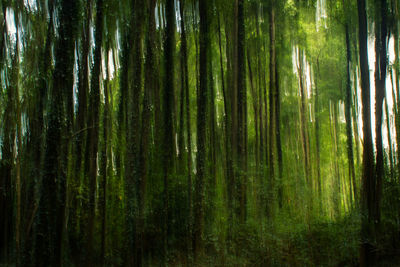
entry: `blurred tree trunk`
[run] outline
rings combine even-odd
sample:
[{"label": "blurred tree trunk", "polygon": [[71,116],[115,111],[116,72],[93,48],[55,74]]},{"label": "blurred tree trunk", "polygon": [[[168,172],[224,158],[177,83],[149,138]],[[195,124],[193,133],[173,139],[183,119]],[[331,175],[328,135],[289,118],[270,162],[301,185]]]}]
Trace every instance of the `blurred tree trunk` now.
[{"label": "blurred tree trunk", "polygon": [[276,58],[275,35],[275,11],[273,7],[273,3],[269,10],[269,40],[270,44],[269,59],[269,72],[270,76],[269,81],[270,85],[269,92],[269,123],[270,121],[269,130],[268,158],[269,178],[269,194],[268,198],[270,203],[268,205],[268,215],[272,215],[273,206],[272,201],[274,198],[273,194],[275,185],[275,137],[276,137],[275,133],[276,129],[275,120],[275,106],[276,80]]},{"label": "blurred tree trunk", "polygon": [[359,50],[361,77],[361,83],[363,130],[363,164],[362,187],[361,205],[362,217],[361,241],[360,258],[360,266],[366,266],[370,264],[374,264],[372,243],[370,243],[374,233],[373,226],[375,218],[373,213],[375,189],[375,168],[372,137],[370,103],[370,84],[368,60],[368,53],[367,40],[368,36],[367,27],[366,4],[366,0],[357,0],[359,28]]},{"label": "blurred tree trunk", "polygon": [[321,209],[322,211],[322,184],[321,177],[320,156],[320,118],[319,89],[320,71],[319,58],[317,58],[316,67],[315,88],[315,101],[314,105],[315,111],[315,130],[316,152],[316,157],[317,179],[317,186],[319,201],[318,199],[320,211]]},{"label": "blurred tree trunk", "polygon": [[[6,98],[4,111],[2,119],[4,126],[2,135],[1,150],[0,173],[0,213],[2,218],[0,221],[0,229],[1,233],[0,242],[0,259],[4,259],[7,263],[11,259],[14,218],[13,214],[14,204],[14,193],[12,187],[12,171],[14,167],[15,128],[15,93],[13,81],[13,76],[6,85],[5,98]],[[7,35],[7,27],[4,23],[3,41],[0,54],[6,51],[5,46]],[[3,16],[6,17],[6,5],[3,5]],[[4,58],[2,56],[0,63],[3,65]]]},{"label": "blurred tree trunk", "polygon": [[246,220],[247,198],[246,194],[247,188],[247,176],[246,172],[247,168],[246,154],[247,150],[246,146],[247,142],[247,121],[246,114],[247,116],[246,88],[245,55],[245,33],[244,10],[244,0],[237,0],[237,49],[236,53],[237,69],[236,77],[237,91],[237,125],[238,129],[237,136],[237,165],[238,169],[237,182],[239,204],[238,213],[237,213],[240,223],[244,223]]},{"label": "blurred tree trunk", "polygon": [[352,94],[350,76],[350,69],[351,55],[350,44],[349,27],[346,19],[345,28],[346,50],[346,59],[347,63],[346,68],[346,79],[345,102],[345,114],[346,124],[347,146],[347,156],[349,164],[349,168],[350,190],[351,188],[350,197],[350,201],[353,206],[353,202],[357,203],[357,190],[355,178],[354,156],[353,149],[352,121],[351,116],[352,98]]},{"label": "blurred tree trunk", "polygon": [[142,79],[143,73],[143,40],[145,21],[145,10],[146,2],[143,0],[132,0],[133,11],[131,23],[132,39],[132,51],[131,55],[127,55],[132,63],[132,76],[130,82],[128,93],[126,116],[127,120],[126,141],[127,145],[126,158],[125,185],[126,199],[126,211],[127,213],[126,220],[128,240],[128,251],[124,252],[126,253],[127,266],[141,266],[141,248],[138,229],[139,213],[140,183],[140,170],[141,168],[139,160],[140,156],[140,127],[140,98],[143,87]]},{"label": "blurred tree trunk", "polygon": [[262,35],[260,34],[259,15],[258,5],[255,13],[256,35],[257,39],[256,43],[257,57],[257,69],[258,79],[257,77],[258,83],[258,111],[259,139],[259,148],[257,147],[258,150],[259,160],[260,165],[263,166],[264,162],[264,137],[263,130],[264,132],[263,123],[263,105],[262,88],[263,80],[262,75],[262,71],[261,71],[263,67],[261,56],[261,44],[260,46]]},{"label": "blurred tree trunk", "polygon": [[138,235],[136,256],[138,260],[138,265],[143,265],[145,241],[145,235],[144,231],[145,221],[144,210],[145,212],[146,190],[148,171],[148,160],[150,132],[150,122],[153,102],[152,98],[159,81],[158,73],[155,67],[156,65],[156,57],[155,50],[156,52],[155,12],[156,0],[149,0],[146,5],[149,15],[147,23],[148,32],[146,36],[145,81],[145,87],[142,106],[142,113],[140,139],[139,162],[138,169],[139,167],[138,196],[138,210],[139,208],[137,227]]},{"label": "blurred tree trunk", "polygon": [[65,197],[66,185],[66,158],[63,154],[63,139],[68,139],[65,122],[66,114],[64,111],[65,97],[73,87],[74,44],[76,16],[78,12],[76,3],[73,1],[62,1],[59,13],[59,38],[55,50],[55,60],[56,62],[53,77],[53,85],[50,92],[50,104],[48,116],[48,130],[47,130],[42,182],[40,186],[41,190],[36,227],[36,246],[33,258],[37,266],[57,266],[62,265],[62,252],[63,234],[65,210],[66,201]]},{"label": "blurred tree trunk", "polygon": [[302,144],[304,159],[304,169],[305,177],[308,187],[311,188],[311,172],[309,152],[309,139],[308,135],[307,108],[307,90],[304,79],[304,68],[303,63],[304,57],[304,53],[301,49],[298,53],[298,64],[297,68],[299,77],[300,95],[300,127]]},{"label": "blurred tree trunk", "polygon": [[99,206],[101,217],[101,228],[100,237],[101,242],[100,259],[102,265],[106,264],[105,263],[106,249],[106,243],[107,213],[107,190],[108,176],[110,175],[109,170],[110,161],[112,160],[111,156],[110,145],[111,121],[110,96],[111,92],[109,62],[109,56],[110,40],[106,40],[105,53],[105,70],[106,78],[104,81],[104,99],[103,122],[102,134],[103,136],[103,145],[101,149],[101,154],[100,163],[101,161],[100,169],[101,185],[100,183],[101,191],[101,198],[99,202]]},{"label": "blurred tree trunk", "polygon": [[94,233],[95,211],[97,177],[98,167],[97,163],[99,132],[99,116],[100,94],[100,85],[102,58],[101,54],[103,35],[103,0],[97,0],[96,5],[95,43],[94,60],[90,85],[91,87],[89,99],[88,130],[87,139],[88,157],[86,160],[86,164],[88,164],[88,171],[87,175],[89,184],[88,201],[88,212],[87,235],[88,233],[86,246],[88,255],[86,259],[88,264],[94,264],[95,258],[93,246],[94,246]]},{"label": "blurred tree trunk", "polygon": [[174,67],[175,45],[175,31],[176,33],[175,17],[174,0],[166,0],[166,26],[164,46],[164,65],[165,69],[164,78],[164,87],[162,100],[163,128],[162,153],[163,153],[162,163],[164,191],[163,196],[164,208],[163,213],[164,220],[162,228],[163,232],[163,260],[165,265],[167,258],[167,254],[169,243],[169,236],[171,229],[171,223],[169,201],[169,181],[173,172],[175,164],[174,138],[173,134],[174,130],[173,116],[174,86],[175,69]]},{"label": "blurred tree trunk", "polygon": [[92,0],[89,0],[84,8],[86,19],[83,20],[81,32],[81,49],[80,58],[78,66],[78,108],[75,123],[75,137],[74,144],[75,148],[74,152],[75,156],[74,168],[74,172],[70,187],[71,193],[69,216],[69,239],[72,253],[71,254],[78,258],[83,254],[80,252],[79,243],[83,240],[81,231],[79,226],[82,222],[79,215],[79,208],[81,200],[79,198],[79,188],[81,185],[82,167],[84,166],[83,155],[89,151],[85,151],[85,147],[87,136],[87,127],[89,83],[89,61],[90,39],[90,29],[92,13]]},{"label": "blurred tree trunk", "polygon": [[380,0],[376,2],[377,16],[376,21],[375,36],[376,40],[375,45],[376,62],[375,67],[375,102],[375,111],[376,117],[375,126],[376,136],[375,134],[376,142],[376,180],[374,202],[374,219],[377,229],[379,227],[381,215],[380,206],[382,195],[382,183],[384,172],[384,156],[382,132],[383,110],[383,103],[386,92],[386,80],[387,58],[387,43],[388,39],[387,24],[387,4],[386,0]]},{"label": "blurred tree trunk", "polygon": [[186,1],[184,0],[180,4],[180,15],[182,19],[181,24],[181,40],[182,44],[181,51],[181,64],[182,86],[184,91],[185,103],[185,113],[186,133],[187,155],[186,159],[187,163],[187,197],[188,201],[187,205],[188,209],[187,242],[187,248],[188,258],[191,259],[192,245],[192,226],[193,224],[192,219],[193,215],[192,198],[192,154],[191,133],[192,135],[190,117],[191,112],[190,105],[189,82],[188,61],[188,57],[187,52],[188,52],[186,32],[184,10],[185,12],[185,5]]},{"label": "blurred tree trunk", "polygon": [[209,10],[210,8],[208,0],[204,0],[199,3],[200,24],[199,45],[200,43],[200,84],[197,105],[197,145],[196,168],[196,176],[195,187],[194,204],[193,247],[195,259],[197,259],[202,252],[203,247],[204,215],[204,188],[206,171],[205,167],[206,147],[206,126],[207,118],[208,88],[209,84],[208,77],[209,44],[210,40],[209,27]]}]

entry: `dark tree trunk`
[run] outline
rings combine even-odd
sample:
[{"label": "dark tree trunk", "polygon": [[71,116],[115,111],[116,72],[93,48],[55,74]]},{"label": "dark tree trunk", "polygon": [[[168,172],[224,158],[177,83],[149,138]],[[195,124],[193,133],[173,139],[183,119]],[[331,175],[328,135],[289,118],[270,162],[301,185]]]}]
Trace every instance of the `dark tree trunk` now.
[{"label": "dark tree trunk", "polygon": [[145,244],[144,228],[145,222],[145,216],[144,216],[146,196],[146,188],[148,173],[148,153],[150,134],[150,122],[152,107],[152,97],[159,80],[158,73],[155,68],[156,64],[156,57],[155,52],[156,50],[155,13],[156,0],[149,0],[147,3],[149,17],[148,18],[148,34],[146,38],[145,78],[145,89],[143,99],[143,109],[142,111],[140,141],[139,161],[138,170],[139,174],[138,187],[138,210],[137,233],[138,237],[136,249],[136,255],[138,266],[143,265],[144,250]]},{"label": "dark tree trunk", "polygon": [[362,224],[361,235],[362,241],[360,253],[360,262],[361,266],[366,266],[369,264],[374,262],[373,255],[373,250],[369,240],[373,237],[373,232],[374,216],[373,212],[375,189],[375,174],[371,123],[370,100],[370,84],[368,60],[368,51],[367,42],[368,34],[367,27],[366,4],[366,0],[357,0],[358,11],[359,31],[359,50],[361,77],[363,130],[363,164],[362,187],[361,205],[362,211]]},{"label": "dark tree trunk", "polygon": [[99,131],[99,116],[100,94],[101,59],[101,53],[103,34],[103,0],[97,0],[96,5],[95,45],[94,60],[90,85],[91,85],[89,104],[88,131],[86,144],[88,149],[87,153],[88,157],[86,163],[88,167],[88,172],[87,174],[89,187],[88,194],[88,215],[86,248],[88,254],[86,259],[89,264],[94,264],[95,258],[93,247],[95,212],[95,201],[98,167],[97,162]]},{"label": "dark tree trunk", "polygon": [[197,105],[198,105],[197,116],[197,138],[196,175],[195,187],[194,204],[193,248],[195,257],[195,260],[202,251],[203,247],[204,210],[204,189],[206,170],[205,166],[206,148],[206,132],[205,130],[206,126],[208,95],[208,77],[209,43],[210,39],[209,30],[209,0],[204,0],[199,3],[200,23],[200,33],[199,37],[200,49],[200,84]]},{"label": "dark tree trunk", "polygon": [[262,71],[261,71],[263,66],[261,56],[261,44],[260,46],[261,40],[258,10],[256,10],[255,22],[256,26],[256,31],[257,41],[256,45],[257,55],[257,62],[258,84],[258,111],[259,133],[259,146],[258,150],[260,165],[262,166],[264,163],[264,137],[263,130],[264,132],[263,123],[263,100],[262,102],[263,96],[263,89],[262,91],[263,84]]},{"label": "dark tree trunk", "polygon": [[[269,15],[269,33],[270,49],[269,72],[270,76],[269,83],[270,81],[269,102],[269,123],[270,121],[269,130],[269,143],[268,147],[269,151],[268,153],[269,183],[269,199],[272,201],[275,182],[275,133],[276,129],[275,120],[275,110],[276,76],[276,58],[275,35],[275,9],[271,5]],[[273,204],[269,202],[268,214],[271,214],[273,206]]]},{"label": "dark tree trunk", "polygon": [[175,17],[174,0],[166,0],[166,22],[167,22],[165,34],[164,51],[164,62],[165,72],[164,76],[163,107],[162,113],[163,115],[163,139],[162,143],[163,155],[162,163],[164,188],[163,196],[164,206],[164,215],[163,213],[164,220],[162,228],[163,232],[163,248],[164,252],[163,259],[165,264],[167,257],[167,247],[169,243],[170,224],[171,218],[170,218],[169,195],[169,183],[170,177],[174,169],[175,159],[173,128],[173,112],[174,90],[174,79],[175,71],[174,66],[175,44],[175,33],[176,29],[175,22]]},{"label": "dark tree trunk", "polygon": [[223,62],[222,43],[220,17],[218,11],[218,36],[219,52],[221,79],[221,84],[223,96],[224,104],[224,127],[225,133],[224,137],[225,141],[225,156],[226,172],[227,196],[227,203],[229,216],[228,221],[228,240],[231,236],[231,230],[233,222],[233,187],[234,183],[233,176],[233,162],[231,150],[231,126],[231,118],[230,113],[228,109],[231,105],[228,103],[228,99],[227,92],[225,86],[225,79]]},{"label": "dark tree trunk", "polygon": [[[6,104],[2,120],[4,124],[2,136],[1,149],[0,174],[0,213],[2,217],[0,221],[0,259],[5,260],[7,263],[11,258],[13,234],[14,230],[13,228],[14,222],[13,216],[14,200],[15,195],[12,188],[13,179],[12,176],[12,171],[14,167],[14,157],[15,135],[15,95],[14,84],[8,82],[5,95],[6,99]],[[6,36],[4,33],[3,40],[5,43]],[[5,6],[3,6],[4,12],[4,19],[5,17]],[[6,27],[4,24],[4,28],[6,31]],[[11,81],[13,81],[13,77],[11,77]],[[1,47],[2,51],[5,48]]]},{"label": "dark tree trunk", "polygon": [[187,165],[187,190],[188,208],[187,243],[187,251],[189,260],[192,250],[192,219],[193,215],[192,198],[192,167],[191,126],[190,117],[191,111],[190,106],[189,83],[188,63],[188,59],[187,50],[188,50],[187,43],[186,31],[184,15],[185,5],[185,0],[180,3],[180,14],[182,19],[181,24],[181,39],[182,45],[181,49],[182,62],[181,60],[182,76],[182,84],[184,92],[185,100],[185,117],[186,129],[187,159],[186,157]]},{"label": "dark tree trunk", "polygon": [[110,99],[109,101],[110,87],[109,60],[108,52],[109,50],[109,40],[107,40],[105,60],[105,64],[106,68],[104,71],[106,72],[106,79],[104,82],[104,100],[103,123],[103,127],[102,131],[103,137],[103,145],[101,151],[100,167],[101,185],[101,199],[99,205],[101,216],[101,242],[100,261],[103,266],[105,264],[106,246],[107,208],[107,187],[108,169],[110,157],[109,156],[110,154],[109,139],[111,123],[110,110]]},{"label": "dark tree trunk", "polygon": [[[75,152],[74,172],[71,185],[70,186],[71,194],[69,214],[69,224],[70,228],[69,233],[69,243],[71,247],[72,255],[76,255],[77,259],[81,254],[79,247],[80,242],[82,242],[82,235],[79,229],[80,220],[78,213],[78,209],[81,200],[77,196],[72,193],[78,193],[78,189],[81,184],[81,177],[83,164],[83,155],[88,152],[84,150],[87,137],[87,119],[88,107],[89,81],[89,61],[90,39],[90,28],[92,13],[92,0],[88,0],[85,10],[86,18],[82,24],[81,43],[81,52],[78,73],[79,77],[78,84],[78,109],[75,122],[75,138],[74,142],[75,148],[74,152]],[[51,51],[49,46],[49,55]]]},{"label": "dark tree trunk", "polygon": [[246,222],[246,208],[247,174],[245,173],[247,168],[246,156],[247,126],[246,122],[247,108],[245,98],[247,98],[246,93],[246,87],[245,56],[245,36],[244,13],[244,0],[237,0],[237,52],[236,56],[237,64],[237,74],[236,78],[237,90],[237,109],[238,113],[237,122],[238,129],[237,148],[237,163],[239,171],[237,178],[238,197],[239,201],[238,217],[241,223]]},{"label": "dark tree trunk", "polygon": [[143,46],[142,41],[144,32],[145,18],[145,12],[144,7],[146,6],[144,0],[132,0],[133,11],[132,18],[130,27],[133,34],[132,39],[133,50],[129,60],[132,61],[132,75],[128,91],[126,116],[127,120],[126,143],[127,143],[125,181],[127,215],[126,220],[128,240],[128,247],[126,253],[127,266],[141,266],[141,257],[137,257],[140,252],[139,235],[137,227],[139,219],[140,177],[140,172],[141,166],[139,165],[140,141],[140,97],[143,86],[142,80],[143,70]]},{"label": "dark tree trunk", "polygon": [[186,1],[182,1],[180,5],[180,14],[182,19],[181,24],[182,55],[181,67],[183,68],[182,73],[183,77],[182,81],[182,85],[184,89],[185,101],[185,113],[186,133],[187,155],[186,162],[187,160],[187,189],[188,209],[187,236],[188,234],[187,243],[188,258],[191,259],[192,247],[192,228],[193,224],[192,217],[193,219],[192,188],[192,133],[190,121],[190,105],[189,82],[188,54],[187,56],[188,49],[186,35],[185,18],[184,14],[185,6]]},{"label": "dark tree trunk", "polygon": [[355,178],[355,172],[354,159],[353,146],[352,123],[351,116],[352,98],[352,94],[350,76],[350,66],[351,58],[350,41],[349,30],[347,21],[345,25],[346,45],[346,55],[347,59],[346,72],[346,79],[345,102],[345,114],[346,124],[347,146],[347,156],[349,164],[349,170],[350,188],[353,190],[350,194],[351,198],[350,199],[353,205],[353,196],[356,203],[357,201],[357,190]]},{"label": "dark tree trunk", "polygon": [[383,102],[385,97],[386,87],[387,50],[387,38],[388,38],[386,17],[387,9],[387,4],[386,0],[381,0],[376,3],[377,11],[377,17],[379,18],[376,23],[375,36],[376,36],[375,49],[376,56],[375,73],[375,95],[376,101],[375,105],[376,122],[375,120],[376,142],[376,180],[374,202],[374,219],[377,231],[380,223],[380,205],[382,193],[382,183],[384,172],[384,157],[382,131],[383,109]]},{"label": "dark tree trunk", "polygon": [[299,51],[298,56],[299,65],[297,67],[299,77],[300,95],[300,127],[302,144],[304,159],[304,172],[306,181],[309,188],[311,188],[311,172],[309,152],[308,124],[307,119],[307,98],[306,94],[307,92],[305,86],[304,76],[303,55],[304,51]]},{"label": "dark tree trunk", "polygon": [[36,246],[33,258],[37,266],[58,266],[62,265],[62,246],[64,222],[65,208],[66,201],[65,197],[66,185],[66,166],[65,157],[61,154],[63,153],[62,140],[69,137],[65,134],[66,125],[64,123],[65,113],[63,109],[64,103],[64,97],[73,87],[74,43],[75,28],[74,23],[78,12],[76,3],[73,1],[62,1],[59,13],[59,39],[56,47],[55,56],[56,63],[53,78],[53,86],[50,92],[50,103],[46,141],[40,199],[37,217],[36,238]]},{"label": "dark tree trunk", "polygon": [[215,92],[213,76],[212,60],[211,39],[208,43],[208,68],[208,89],[207,98],[209,99],[208,104],[208,109],[209,115],[207,116],[209,128],[208,133],[206,133],[208,140],[208,172],[206,176],[208,176],[205,187],[207,196],[206,201],[206,206],[205,213],[207,216],[205,231],[208,233],[212,232],[213,221],[215,220],[215,204],[216,188],[217,162],[217,158],[216,153],[217,153],[216,130],[216,117]]}]

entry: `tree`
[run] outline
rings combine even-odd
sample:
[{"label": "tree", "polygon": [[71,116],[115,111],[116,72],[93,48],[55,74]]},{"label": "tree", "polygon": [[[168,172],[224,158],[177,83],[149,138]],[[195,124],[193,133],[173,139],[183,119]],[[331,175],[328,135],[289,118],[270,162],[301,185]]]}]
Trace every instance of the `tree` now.
[{"label": "tree", "polygon": [[362,116],[363,120],[363,155],[362,194],[361,199],[362,221],[362,231],[361,229],[362,241],[360,255],[360,262],[362,266],[366,266],[369,262],[373,262],[372,253],[372,246],[370,243],[373,236],[373,226],[375,219],[375,215],[373,212],[374,207],[375,183],[374,159],[372,139],[370,104],[370,93],[369,70],[368,64],[367,31],[367,21],[365,0],[357,0],[359,28],[359,55],[361,75]]},{"label": "tree", "polygon": [[169,190],[169,181],[173,171],[175,162],[174,158],[173,117],[174,85],[174,77],[175,73],[174,66],[175,42],[175,33],[176,29],[175,24],[174,0],[166,0],[166,26],[164,46],[164,65],[165,69],[164,80],[164,89],[162,94],[163,120],[163,133],[162,144],[163,154],[162,158],[163,182],[164,187],[163,198],[164,203],[163,212],[163,227],[162,225],[163,233],[163,260],[166,261],[167,254],[168,238],[170,228],[170,223]]},{"label": "tree", "polygon": [[57,42],[55,54],[55,65],[53,77],[53,85],[50,90],[50,103],[48,119],[48,127],[45,140],[45,149],[39,206],[37,216],[36,239],[36,245],[34,253],[34,259],[37,266],[44,265],[62,265],[62,251],[64,222],[66,198],[65,192],[66,184],[66,165],[65,158],[61,156],[62,150],[62,145],[61,140],[69,137],[65,135],[65,113],[63,108],[66,103],[65,98],[65,94],[73,88],[73,71],[75,22],[77,11],[77,6],[75,2],[67,1],[62,1],[59,13],[60,24],[59,31],[59,38]]},{"label": "tree", "polygon": [[208,92],[208,70],[209,48],[210,37],[209,28],[209,16],[210,4],[208,0],[199,2],[200,24],[200,33],[199,37],[200,49],[200,84],[197,103],[198,107],[197,116],[197,144],[198,150],[196,158],[196,173],[194,203],[193,248],[196,258],[202,252],[203,246],[204,208],[204,189],[206,169],[205,170],[206,144],[206,130],[205,132],[207,114]]}]

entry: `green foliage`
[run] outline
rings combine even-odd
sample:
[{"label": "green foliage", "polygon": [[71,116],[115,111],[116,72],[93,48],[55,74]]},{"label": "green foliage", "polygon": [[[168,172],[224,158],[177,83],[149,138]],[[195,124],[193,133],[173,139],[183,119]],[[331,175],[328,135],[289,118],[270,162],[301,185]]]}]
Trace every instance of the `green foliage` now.
[{"label": "green foliage", "polygon": [[[52,265],[77,266],[352,266],[358,265],[361,234],[360,195],[367,194],[362,191],[362,106],[359,71],[357,1],[243,0],[243,28],[239,27],[237,1],[204,0],[208,7],[204,16],[197,0],[103,0],[104,8],[103,17],[96,27],[98,1],[77,1],[73,14],[63,14],[61,7],[68,8],[69,0],[0,1],[0,219],[0,265],[41,266],[51,258],[59,258]],[[384,174],[382,188],[381,217],[371,242],[383,264],[398,263],[400,214],[399,161],[396,136],[400,128],[398,103],[389,103],[389,125],[393,140],[384,140]],[[398,47],[398,2],[387,0],[390,5],[389,28],[393,41]],[[350,123],[345,116],[347,70],[351,77],[351,141],[346,130]],[[396,60],[387,64],[395,84],[386,85],[398,95],[399,55],[389,55]],[[368,22],[371,38],[379,22],[374,1],[367,1]],[[183,52],[182,19],[185,23],[188,67],[186,72]],[[357,198],[353,195],[350,168],[350,161],[355,161],[355,182]],[[89,105],[89,98],[98,80],[99,99]],[[347,69],[346,24],[348,28],[351,61]],[[272,85],[270,72],[277,69],[277,85]],[[353,159],[347,154],[349,142],[353,147]],[[103,29],[95,42],[95,34],[100,24]],[[183,17],[178,16],[180,4],[184,4]],[[90,143],[99,147],[91,156]],[[154,31],[150,22],[151,14],[155,14]],[[17,175],[21,180],[21,190],[17,189]],[[390,165],[389,154],[393,154],[394,167]],[[271,33],[271,22],[275,24],[276,34]],[[86,48],[88,65],[84,69]],[[155,10],[148,10],[151,3],[155,4]],[[19,32],[17,45],[15,31],[17,27]],[[86,100],[79,94],[86,90]],[[17,227],[17,217],[22,217],[21,223]],[[15,58],[17,46],[20,58]],[[93,132],[98,140],[88,136]],[[106,102],[106,84],[109,88]]]}]

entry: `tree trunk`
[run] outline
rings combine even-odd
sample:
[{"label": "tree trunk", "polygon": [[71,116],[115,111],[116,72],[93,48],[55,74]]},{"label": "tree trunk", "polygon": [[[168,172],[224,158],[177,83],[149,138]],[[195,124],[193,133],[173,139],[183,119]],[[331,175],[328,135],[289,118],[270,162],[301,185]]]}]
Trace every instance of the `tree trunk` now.
[{"label": "tree trunk", "polygon": [[[70,186],[71,194],[69,214],[69,243],[71,247],[72,255],[76,255],[77,259],[82,254],[78,245],[82,240],[82,235],[79,226],[81,222],[78,212],[78,208],[81,201],[77,195],[79,188],[81,185],[81,177],[83,164],[83,155],[89,152],[84,150],[87,137],[87,125],[88,105],[89,83],[89,61],[90,39],[90,28],[92,13],[92,0],[88,0],[85,9],[86,18],[82,24],[82,28],[81,39],[82,39],[80,60],[78,71],[79,78],[78,83],[78,109],[75,122],[75,134],[76,136],[74,141],[75,149],[74,175]],[[51,52],[51,47],[49,47],[48,57]]]},{"label": "tree trunk", "polygon": [[380,223],[380,206],[382,191],[382,183],[384,172],[384,157],[382,131],[383,109],[383,103],[386,91],[386,79],[387,57],[387,24],[386,20],[387,6],[386,0],[382,0],[377,3],[377,16],[379,19],[376,23],[375,36],[376,34],[375,51],[376,55],[375,74],[375,92],[376,102],[375,111],[376,117],[375,126],[376,136],[375,134],[376,142],[376,180],[374,202],[374,219],[377,231]]},{"label": "tree trunk", "polygon": [[62,251],[64,220],[65,213],[66,165],[67,167],[66,157],[62,155],[63,151],[62,142],[65,138],[69,138],[66,134],[66,126],[64,123],[65,115],[63,110],[64,98],[73,87],[74,44],[75,29],[74,24],[78,12],[75,1],[62,1],[59,13],[59,38],[56,48],[55,54],[56,62],[53,77],[53,86],[50,93],[50,103],[44,160],[39,207],[37,216],[36,245],[33,258],[37,266],[51,265],[56,266],[62,265]]},{"label": "tree trunk", "polygon": [[237,64],[237,74],[236,78],[237,88],[237,109],[238,113],[237,122],[238,129],[237,148],[237,163],[239,172],[237,176],[237,180],[239,204],[238,216],[240,223],[244,223],[246,220],[246,212],[247,204],[246,206],[247,176],[246,171],[247,167],[246,156],[247,125],[246,123],[247,107],[245,98],[247,98],[246,91],[245,54],[245,36],[244,13],[244,0],[237,0],[237,52],[236,56]]},{"label": "tree trunk", "polygon": [[315,111],[315,130],[316,152],[316,157],[317,179],[317,187],[319,199],[319,206],[321,211],[322,209],[322,183],[321,178],[320,157],[320,118],[319,97],[319,84],[320,74],[319,59],[317,59],[316,69],[315,86],[315,101],[314,105]]},{"label": "tree trunk", "polygon": [[[4,124],[2,136],[1,149],[0,174],[0,213],[2,217],[0,221],[0,229],[1,233],[0,244],[0,258],[7,261],[11,260],[14,218],[14,200],[15,196],[12,184],[12,171],[14,167],[15,128],[15,105],[16,99],[14,85],[8,83],[6,89],[5,98],[6,96],[6,102],[2,120]],[[15,75],[12,75],[10,80],[13,81]],[[3,10],[7,7],[3,6]],[[4,40],[6,37],[4,34]],[[4,28],[6,30],[5,25]]]},{"label": "tree trunk", "polygon": [[372,212],[373,211],[375,190],[374,160],[372,136],[371,123],[370,100],[370,84],[368,60],[368,53],[367,40],[368,36],[367,27],[366,4],[366,0],[357,0],[359,27],[359,50],[361,77],[363,130],[363,165],[361,206],[362,208],[362,224],[361,235],[362,241],[360,252],[360,262],[361,266],[366,266],[369,264],[374,262],[373,255],[373,249],[369,241],[373,236],[373,228],[374,216]]},{"label": "tree trunk", "polygon": [[103,146],[101,150],[101,164],[100,168],[101,184],[101,199],[99,204],[100,208],[101,216],[101,247],[100,260],[102,265],[106,264],[105,263],[106,247],[106,232],[107,222],[106,218],[107,214],[107,182],[109,159],[109,130],[111,125],[110,120],[110,99],[109,101],[110,86],[109,57],[108,53],[109,49],[109,40],[107,40],[105,58],[105,65],[106,79],[104,82],[104,100],[103,123],[103,127],[102,131],[103,137]]},{"label": "tree trunk", "polygon": [[87,242],[88,264],[94,264],[95,258],[93,247],[95,213],[95,209],[97,177],[98,168],[97,161],[99,133],[99,116],[100,94],[101,57],[101,53],[103,34],[103,0],[97,0],[96,5],[95,45],[94,58],[91,80],[91,86],[89,104],[88,131],[87,140],[88,156],[86,164],[88,164],[88,171],[87,175],[89,184],[88,209],[88,218],[87,231],[88,235]]},{"label": "tree trunk", "polygon": [[[270,201],[274,199],[273,195],[275,183],[275,133],[276,129],[275,120],[275,108],[276,79],[276,58],[275,35],[275,11],[272,5],[270,9],[269,18],[270,19],[269,24],[270,58],[269,65],[270,75],[269,108],[269,123],[270,121],[269,130],[269,143],[268,147],[269,151],[268,161],[269,175],[269,197],[268,197]],[[268,214],[271,215],[273,207],[273,203],[269,203],[269,209]]]},{"label": "tree trunk", "polygon": [[193,242],[193,247],[195,259],[202,253],[203,245],[204,206],[204,181],[206,172],[205,167],[206,145],[206,130],[205,132],[207,114],[208,92],[208,72],[209,48],[210,35],[209,34],[209,4],[208,0],[204,0],[199,3],[200,23],[200,33],[199,37],[200,49],[200,84],[197,105],[198,105],[197,116],[197,145],[196,168],[197,173],[196,176],[194,202],[194,222],[193,233],[194,237]]},{"label": "tree trunk", "polygon": [[[16,200],[15,231],[15,241],[16,249],[15,253],[16,259],[16,266],[20,266],[21,252],[21,184],[21,165],[22,143],[22,136],[21,109],[19,93],[19,53],[19,42],[18,23],[16,27],[17,32],[15,53],[13,61],[12,71],[13,75],[13,90],[15,90],[15,121],[17,125],[17,151],[15,152],[16,156],[15,177]],[[18,17],[16,14],[16,21],[18,21]]]},{"label": "tree trunk", "polygon": [[164,65],[165,69],[163,99],[162,111],[163,115],[163,140],[162,144],[163,150],[163,155],[162,164],[163,168],[164,190],[163,194],[164,208],[164,215],[163,213],[164,220],[162,230],[163,228],[163,250],[164,248],[163,259],[165,264],[167,257],[167,250],[170,228],[170,224],[171,218],[170,218],[169,195],[169,180],[173,170],[174,170],[174,143],[175,145],[173,134],[173,112],[174,90],[174,77],[175,73],[174,66],[175,44],[175,33],[176,29],[175,24],[175,19],[174,0],[166,0],[166,22],[167,22],[165,35],[164,50]]},{"label": "tree trunk", "polygon": [[187,243],[188,258],[191,259],[192,245],[192,219],[193,215],[192,198],[192,168],[191,127],[190,116],[191,112],[190,106],[189,83],[188,60],[187,49],[188,51],[187,43],[185,23],[184,16],[185,0],[180,3],[180,14],[182,19],[181,24],[182,59],[181,64],[183,79],[182,85],[183,87],[185,98],[185,115],[186,127],[187,159],[186,157],[187,165],[187,190],[188,208]]},{"label": "tree trunk", "polygon": [[355,174],[353,146],[352,125],[351,114],[352,98],[352,94],[350,76],[350,65],[351,59],[350,40],[349,31],[347,21],[345,25],[346,45],[346,57],[347,61],[346,70],[346,80],[345,103],[345,114],[346,124],[347,146],[347,156],[349,164],[349,171],[350,187],[352,191],[350,194],[350,199],[352,205],[353,203],[353,196],[356,203],[357,201],[357,191],[355,178]]}]

